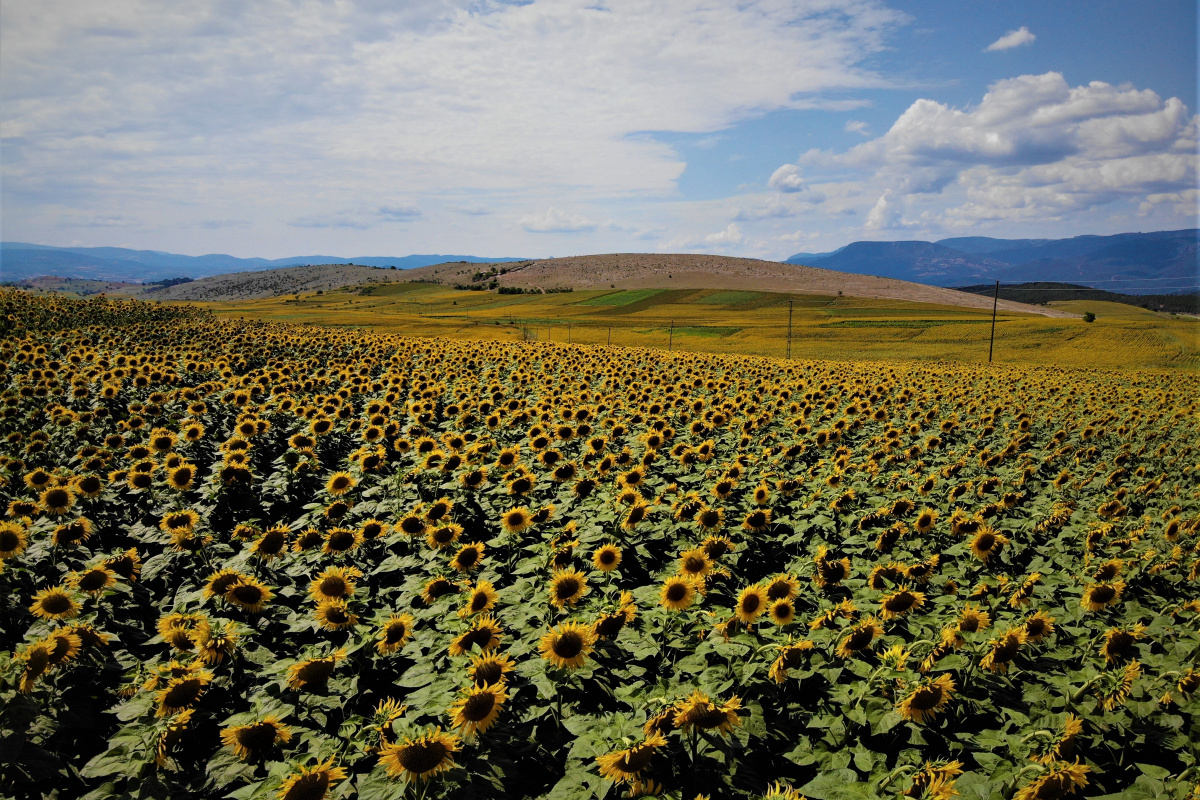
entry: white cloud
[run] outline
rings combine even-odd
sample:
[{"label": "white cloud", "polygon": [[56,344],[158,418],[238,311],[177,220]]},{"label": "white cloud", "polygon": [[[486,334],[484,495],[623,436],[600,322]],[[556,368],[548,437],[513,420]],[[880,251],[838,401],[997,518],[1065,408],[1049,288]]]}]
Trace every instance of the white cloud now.
[{"label": "white cloud", "polygon": [[1154,193],[1173,194],[1195,187],[1197,178],[1197,120],[1177,98],[1162,100],[1155,92],[1097,82],[1071,88],[1057,72],[998,81],[977,107],[961,111],[929,99],[916,100],[884,135],[839,154],[811,150],[798,161],[809,173],[859,171],[875,190],[876,204],[868,216],[869,228],[892,227],[921,210],[927,222],[964,226],[983,220],[1037,220],[1062,217],[1121,200],[1133,201]]},{"label": "white cloud", "polygon": [[866,136],[870,136],[867,123],[863,121],[850,120],[845,123],[844,130],[849,133],[854,133]]},{"label": "white cloud", "polygon": [[745,241],[745,237],[737,223],[730,223],[724,230],[707,235],[704,240],[708,244],[720,245],[735,244],[739,244]]},{"label": "white cloud", "polygon": [[1009,32],[994,42],[985,49],[985,52],[1006,50],[1029,44],[1036,40],[1036,36],[1029,31],[1027,27],[1023,26],[1017,30]]},{"label": "white cloud", "polygon": [[784,193],[800,193],[807,189],[799,167],[794,164],[784,164],[777,169],[768,180],[768,187]]},{"label": "white cloud", "polygon": [[543,213],[526,215],[519,220],[519,224],[524,230],[537,233],[572,233],[592,231],[599,227],[598,223],[577,214],[572,214],[553,207]]},{"label": "white cloud", "polygon": [[[351,208],[380,186],[402,186],[423,209],[446,208],[443,198],[487,192],[492,216],[478,222],[495,236],[519,209],[603,198],[670,197],[685,166],[677,152],[643,131],[711,134],[774,110],[862,106],[862,100],[826,97],[822,93],[888,85],[888,81],[861,65],[907,17],[876,0],[752,0],[737,4],[674,0],[649,5],[639,0],[535,0],[523,4],[470,0],[423,0],[399,4],[362,0],[328,3],[276,0],[242,4],[205,0],[182,4],[137,0],[46,0],[38,3],[4,3],[1,22],[5,229],[35,234],[55,229],[48,207],[65,201],[87,213],[118,207],[147,218],[147,230],[172,229],[183,219],[235,217],[255,220],[255,227],[237,235],[252,248],[295,247],[294,220],[320,221],[328,208]],[[441,224],[428,210],[422,236]]]}]

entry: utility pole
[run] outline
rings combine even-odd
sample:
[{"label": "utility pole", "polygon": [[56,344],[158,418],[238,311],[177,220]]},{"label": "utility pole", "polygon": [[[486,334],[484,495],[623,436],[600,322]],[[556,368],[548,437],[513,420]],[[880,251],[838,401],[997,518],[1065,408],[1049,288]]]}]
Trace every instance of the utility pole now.
[{"label": "utility pole", "polygon": [[991,326],[991,335],[989,345],[989,355],[988,364],[992,363],[994,344],[994,338],[998,301],[999,283],[998,279],[995,284],[995,289],[992,321]]},{"label": "utility pole", "polygon": [[670,352],[673,348],[673,331],[674,325],[673,320],[670,322],[669,341],[669,346],[668,348]]},{"label": "utility pole", "polygon": [[608,332],[607,345],[611,347],[611,326],[608,327]]},{"label": "utility pole", "polygon": [[572,341],[571,336],[571,323],[568,323],[568,344],[571,344]]},{"label": "utility pole", "polygon": [[793,306],[793,301],[789,300],[788,322],[787,333],[787,341],[786,356],[789,360],[791,356],[792,328]]}]

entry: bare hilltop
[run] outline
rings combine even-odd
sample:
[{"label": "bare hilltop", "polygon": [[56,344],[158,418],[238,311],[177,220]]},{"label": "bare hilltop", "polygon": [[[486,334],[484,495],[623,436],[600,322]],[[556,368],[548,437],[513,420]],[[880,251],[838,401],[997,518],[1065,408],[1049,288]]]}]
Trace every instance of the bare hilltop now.
[{"label": "bare hilltop", "polygon": [[[478,283],[484,276],[498,285],[531,289],[726,289],[799,294],[832,294],[974,308],[991,308],[992,298],[894,279],[862,275],[772,261],[711,255],[634,253],[590,255],[493,264],[453,262],[405,270],[338,264],[293,267],[213,276],[145,293],[144,298],[168,301],[220,301],[257,299],[383,283],[422,282],[451,286]],[[1048,308],[1001,300],[999,304],[1003,310],[1057,316],[1075,316]]]}]

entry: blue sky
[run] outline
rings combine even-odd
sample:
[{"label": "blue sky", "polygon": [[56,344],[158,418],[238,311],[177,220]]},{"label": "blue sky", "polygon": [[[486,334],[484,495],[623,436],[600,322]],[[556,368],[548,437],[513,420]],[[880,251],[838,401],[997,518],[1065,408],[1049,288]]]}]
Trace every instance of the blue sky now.
[{"label": "blue sky", "polygon": [[429,252],[540,256],[619,251],[706,252],[767,258],[832,249],[857,239],[937,239],[951,236],[1052,237],[1189,227],[1197,225],[1196,9],[1195,2],[880,2],[876,0],[759,0],[755,2],[540,0],[525,3],[363,0],[159,3],[152,0],[13,0],[0,7],[0,232],[4,240],[275,257],[300,254],[383,255]]}]

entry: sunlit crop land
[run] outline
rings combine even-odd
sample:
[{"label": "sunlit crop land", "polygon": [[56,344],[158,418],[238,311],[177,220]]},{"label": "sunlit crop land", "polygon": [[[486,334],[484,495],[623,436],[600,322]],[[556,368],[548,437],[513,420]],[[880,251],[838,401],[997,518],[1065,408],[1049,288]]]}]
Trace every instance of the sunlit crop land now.
[{"label": "sunlit crop land", "polygon": [[[796,358],[986,362],[991,330],[991,310],[859,298],[706,290],[619,290],[527,295],[501,295],[490,292],[458,291],[434,284],[400,283],[334,292],[249,301],[205,304],[216,314],[227,317],[354,327],[404,335],[504,341],[546,341],[677,349],[696,352],[731,353],[782,357],[787,354],[789,300],[792,304],[792,356]],[[1001,312],[998,316],[994,357],[998,363],[1113,368],[1200,368],[1200,320],[1157,313],[1113,303],[1073,302],[1054,304],[1054,308],[1078,315],[1090,309],[1099,318],[1090,324],[1077,317],[1061,318]]]},{"label": "sunlit crop land", "polygon": [[[1197,490],[1199,383],[1193,370],[1091,370],[1021,365],[806,359],[817,331],[884,352],[928,335],[926,359],[951,328],[986,330],[969,312],[814,302],[790,360],[740,355],[481,339],[484,326],[430,320],[419,338],[388,333],[391,306],[427,297],[431,307],[519,314],[502,335],[516,338],[538,308],[559,324],[584,308],[580,294],[526,299],[416,287],[404,294],[243,303],[233,321],[192,308],[1,294],[0,451],[0,792],[15,796],[308,798],[496,797],[929,798],[1192,797],[1200,780],[1200,494]],[[721,340],[779,353],[778,307],[678,301],[645,307],[622,333],[660,329],[663,320],[735,328]],[[1056,324],[1098,338],[1124,323],[1006,319],[999,328]],[[385,331],[261,323],[280,314]],[[895,322],[953,316],[970,322],[911,328]],[[692,350],[712,337],[679,333]]]}]

